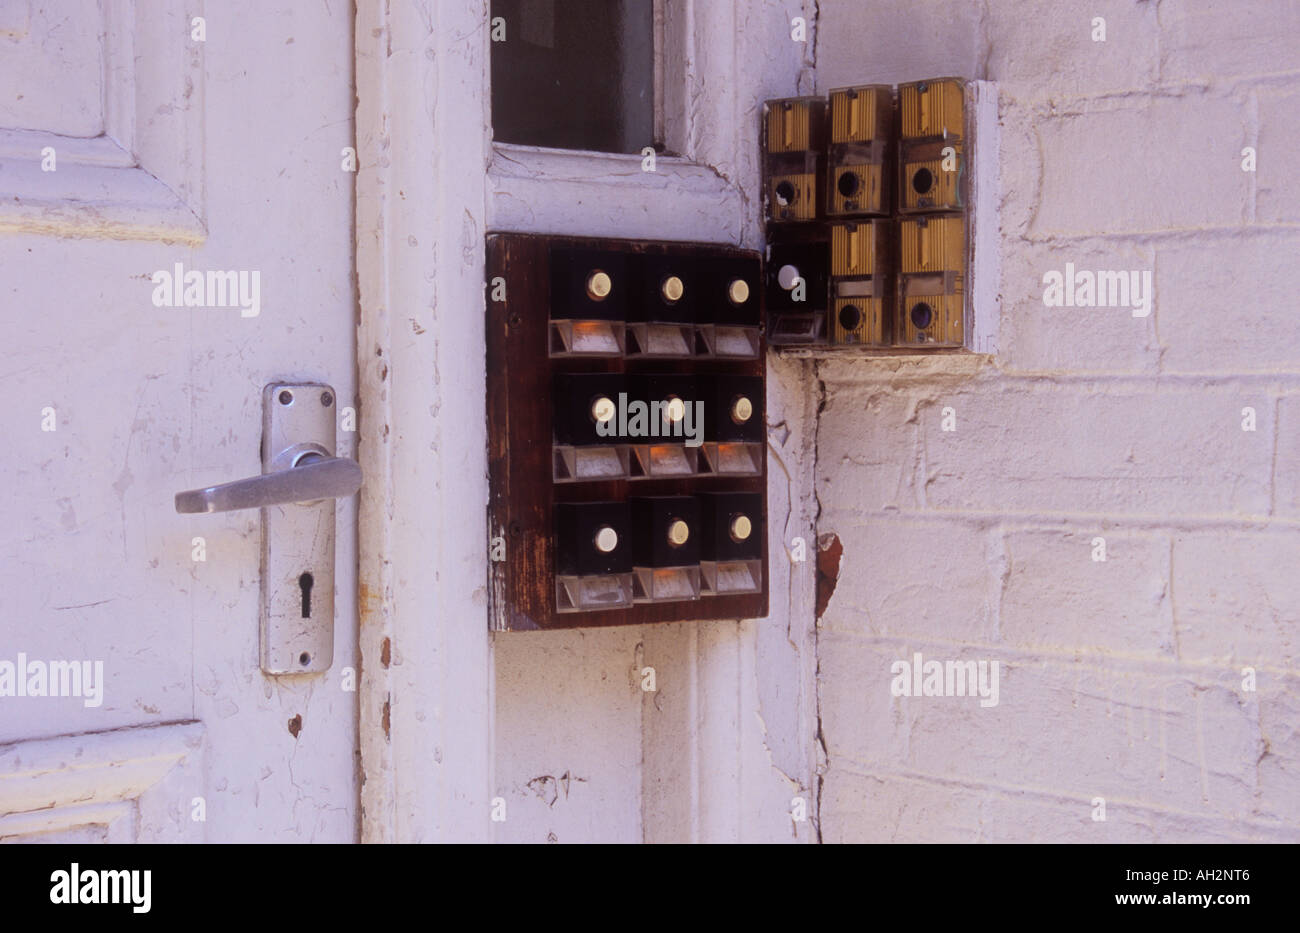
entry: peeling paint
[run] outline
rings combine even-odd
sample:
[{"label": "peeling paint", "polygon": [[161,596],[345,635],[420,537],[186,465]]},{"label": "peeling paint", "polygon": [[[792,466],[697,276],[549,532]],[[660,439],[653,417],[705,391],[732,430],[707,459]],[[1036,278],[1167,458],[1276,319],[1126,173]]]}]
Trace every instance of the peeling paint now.
[{"label": "peeling paint", "polygon": [[823,616],[836,588],[843,548],[838,536],[834,533],[827,533],[818,537],[816,606],[815,615],[819,619]]},{"label": "peeling paint", "polygon": [[553,807],[562,794],[564,799],[568,799],[572,782],[586,783],[587,779],[574,775],[568,770],[558,777],[549,774],[537,776],[529,781],[526,785],[549,807]]}]

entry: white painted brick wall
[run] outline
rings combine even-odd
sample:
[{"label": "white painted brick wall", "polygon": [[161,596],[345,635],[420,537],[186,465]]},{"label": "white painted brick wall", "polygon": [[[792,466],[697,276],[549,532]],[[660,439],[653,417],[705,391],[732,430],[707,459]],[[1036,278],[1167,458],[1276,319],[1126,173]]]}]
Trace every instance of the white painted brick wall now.
[{"label": "white painted brick wall", "polygon": [[[1006,572],[1002,582],[997,636],[1004,643],[1051,651],[1061,644],[1091,652],[1174,658],[1177,646],[1169,595],[1170,542],[1165,534],[1113,533],[1106,529],[1060,531],[1032,528],[1007,530],[1003,538]],[[1106,561],[1093,560],[1098,537],[1104,542]]]},{"label": "white painted brick wall", "polygon": [[[1260,222],[1267,224],[1300,222],[1300,198],[1296,198],[1294,185],[1295,169],[1294,154],[1300,150],[1300,90],[1296,89],[1292,81],[1260,89],[1256,105],[1258,113],[1258,141],[1251,139],[1246,143],[1268,153],[1268,158],[1260,161],[1257,173],[1256,215]],[[1294,241],[1291,246],[1291,255],[1297,255]]]},{"label": "white painted brick wall", "polygon": [[[818,534],[837,534],[844,549],[837,588],[819,625],[819,712],[827,755],[818,817],[825,841],[1300,841],[1300,309],[1294,282],[1300,245],[1294,159],[1300,148],[1300,2],[1273,0],[1220,4],[1183,0],[977,0],[904,3],[821,0],[817,88],[955,74],[998,82],[1002,229],[1000,353],[992,359],[823,360],[814,375],[823,405],[816,427]],[[1135,319],[1127,308],[1044,308],[1042,274],[1070,263],[1088,270],[1152,270],[1156,293],[1151,317]],[[974,697],[894,697],[890,664],[919,652],[926,658],[1000,661],[1000,703],[984,709]],[[1258,173],[1240,169],[1245,146],[1257,148]],[[1091,41],[1094,16],[1106,17],[1106,42]],[[957,430],[940,430],[944,407],[955,409]],[[1092,560],[1095,537],[1106,539],[1106,561]],[[1245,407],[1255,410],[1256,430],[1241,430]],[[1096,797],[1106,798],[1106,821],[1093,819]],[[1242,689],[1246,667],[1253,668],[1257,691]]]},{"label": "white painted brick wall", "polygon": [[[1258,228],[1202,234],[1188,240],[1161,245],[1154,286],[1161,304],[1156,318],[1162,340],[1162,373],[1295,373],[1300,367],[1300,315],[1297,310],[1295,281],[1280,271],[1293,265],[1290,258],[1300,257],[1300,231],[1261,224]],[[1227,298],[1240,288],[1243,293],[1240,299]],[[1291,205],[1300,201],[1292,194]]]},{"label": "white painted brick wall", "polygon": [[[1046,310],[1042,305],[1043,287],[1031,288],[1048,269],[1064,273],[1065,256],[1053,242],[1022,243],[1016,250],[1003,252],[1003,281],[1025,283],[1025,287],[1002,296],[1007,308],[999,331],[1000,364],[1016,370],[1066,370],[1105,373],[1157,373],[1161,360],[1161,348],[1155,313],[1145,318],[1133,318],[1131,310],[1058,307]],[[1154,246],[1146,243],[1099,238],[1074,241],[1068,256],[1077,268],[1095,271],[1099,269],[1156,270]],[[1159,295],[1162,281],[1156,274],[1152,279]]]},{"label": "white painted brick wall", "polygon": [[1161,0],[1156,6],[1161,29],[1160,38],[1161,76],[1168,82],[1180,81],[1214,83],[1232,77],[1276,74],[1293,75],[1297,67],[1297,38],[1300,34],[1300,5],[1291,0],[1234,0],[1230,3],[1201,0]]},{"label": "white painted brick wall", "polygon": [[[1054,5],[1038,0],[994,0],[981,4],[969,4],[985,8],[981,31],[988,74],[995,77],[1006,92],[1021,102],[1083,95],[1120,94],[1158,82],[1160,58],[1153,54],[1159,43],[1157,4],[1126,0],[1101,0],[1085,6],[1078,4]],[[1096,44],[1092,38],[1094,17],[1105,18],[1106,42]]]}]

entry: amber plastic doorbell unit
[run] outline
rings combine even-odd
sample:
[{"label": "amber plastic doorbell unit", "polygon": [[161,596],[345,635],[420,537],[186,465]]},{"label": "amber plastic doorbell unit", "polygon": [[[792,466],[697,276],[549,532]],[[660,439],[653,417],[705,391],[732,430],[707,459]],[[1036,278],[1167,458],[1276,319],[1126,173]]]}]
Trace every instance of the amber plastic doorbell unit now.
[{"label": "amber plastic doorbell unit", "polygon": [[867,85],[834,89],[827,98],[797,98],[768,101],[763,108],[762,133],[767,254],[765,289],[768,341],[775,346],[853,346],[884,350],[964,347],[967,334],[968,203],[969,99],[967,83],[957,78],[941,78],[899,85]]},{"label": "amber plastic doorbell unit", "polygon": [[766,219],[769,224],[815,221],[821,214],[820,199],[825,189],[826,101],[820,98],[806,97],[766,102],[764,109],[764,154]]},{"label": "amber plastic doorbell unit", "polygon": [[964,207],[964,180],[965,99],[963,83],[955,79],[938,79],[899,85],[900,126],[900,213],[959,211]]},{"label": "amber plastic doorbell unit", "polygon": [[830,134],[826,196],[826,214],[828,218],[861,216],[888,216],[891,209],[893,186],[890,169],[893,165],[894,113],[892,88],[886,84],[834,90],[829,96]]},{"label": "amber plastic doorbell unit", "polygon": [[900,222],[901,259],[898,344],[962,347],[964,338],[964,258],[966,246],[965,219],[961,214],[909,216]]}]

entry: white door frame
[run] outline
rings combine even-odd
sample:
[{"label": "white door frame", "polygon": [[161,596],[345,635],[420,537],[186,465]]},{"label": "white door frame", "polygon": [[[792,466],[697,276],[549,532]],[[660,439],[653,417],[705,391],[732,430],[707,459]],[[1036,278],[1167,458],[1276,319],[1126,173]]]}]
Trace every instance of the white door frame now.
[{"label": "white door frame", "polygon": [[[478,2],[358,4],[356,32],[357,209],[359,456],[365,478],[359,514],[361,804],[363,841],[485,841],[492,838],[494,674],[486,613],[486,465],[483,239],[487,229],[665,239],[709,239],[757,247],[762,237],[758,216],[757,106],[765,98],[812,92],[813,10],[772,0],[665,0],[667,143],[684,156],[658,158],[655,174],[641,173],[639,156],[602,155],[490,144],[489,4]],[[773,535],[773,617],[765,623],[708,623],[660,651],[691,685],[689,706],[666,716],[645,706],[647,745],[643,770],[644,837],[712,840],[763,837],[802,837],[784,815],[792,792],[813,794],[816,730],[811,581],[785,577],[783,541]],[[810,496],[777,470],[770,493],[773,528],[810,528]],[[789,716],[769,717],[761,710],[764,679],[780,678],[798,706]],[[770,415],[791,427],[782,458],[803,456],[802,398]],[[684,752],[690,759],[688,791],[657,779]],[[809,23],[809,42],[792,42],[789,18],[803,15]],[[762,731],[776,717],[791,724],[779,741]],[[801,383],[801,363],[777,377]],[[607,197],[597,210],[590,205],[593,184]]]},{"label": "white door frame", "polygon": [[485,368],[483,331],[484,173],[488,152],[486,103],[472,78],[486,68],[485,3],[361,3],[357,3],[356,64],[358,169],[356,211],[360,319],[358,329],[359,457],[365,478],[359,506],[360,708],[362,838],[365,842],[478,841],[489,838],[492,667],[486,617],[484,530],[486,498]]}]

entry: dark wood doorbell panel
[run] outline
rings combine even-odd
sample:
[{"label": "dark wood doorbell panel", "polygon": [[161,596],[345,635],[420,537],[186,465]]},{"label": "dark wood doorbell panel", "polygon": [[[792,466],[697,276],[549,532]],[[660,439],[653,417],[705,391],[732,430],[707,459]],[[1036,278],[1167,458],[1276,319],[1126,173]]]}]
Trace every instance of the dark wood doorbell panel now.
[{"label": "dark wood doorbell panel", "polygon": [[487,239],[487,406],[489,453],[490,620],[496,630],[525,630],[694,620],[755,618],[767,615],[765,366],[762,327],[763,281],[759,254],[721,245],[653,241],[603,240],[524,234],[490,234]]}]

